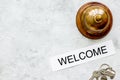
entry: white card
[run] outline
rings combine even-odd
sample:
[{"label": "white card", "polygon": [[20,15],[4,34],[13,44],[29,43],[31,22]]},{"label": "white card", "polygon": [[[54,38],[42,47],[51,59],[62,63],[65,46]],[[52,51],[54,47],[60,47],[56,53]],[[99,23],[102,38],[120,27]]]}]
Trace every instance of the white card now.
[{"label": "white card", "polygon": [[81,64],[86,62],[98,59],[109,56],[115,53],[114,44],[113,46],[112,40],[107,41],[102,43],[97,44],[87,47],[76,50],[69,52],[67,52],[67,53],[55,56],[50,59],[51,64],[53,72],[54,71],[55,71],[66,68]]}]

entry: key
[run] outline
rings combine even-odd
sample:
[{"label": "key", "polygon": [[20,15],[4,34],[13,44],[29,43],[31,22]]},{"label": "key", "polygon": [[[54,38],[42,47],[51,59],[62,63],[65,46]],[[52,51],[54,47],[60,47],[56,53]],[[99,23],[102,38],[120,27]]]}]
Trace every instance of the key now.
[{"label": "key", "polygon": [[94,80],[92,79],[96,78],[96,80],[98,80],[98,79],[101,75],[99,71],[94,71],[91,78],[88,80]]},{"label": "key", "polygon": [[104,69],[102,71],[101,69],[101,74],[106,75],[104,76],[109,76],[112,80],[114,78],[115,74],[116,73],[112,71],[114,70],[110,70],[108,71]]}]

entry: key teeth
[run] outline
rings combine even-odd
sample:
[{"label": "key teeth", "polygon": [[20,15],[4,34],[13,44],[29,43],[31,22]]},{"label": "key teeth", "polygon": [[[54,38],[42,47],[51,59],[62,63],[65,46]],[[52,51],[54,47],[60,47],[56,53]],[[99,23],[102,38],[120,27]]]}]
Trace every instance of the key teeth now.
[{"label": "key teeth", "polygon": [[[89,80],[93,80],[95,79],[91,77]],[[98,80],[97,78],[96,80]]]},{"label": "key teeth", "polygon": [[93,80],[94,79],[93,74],[92,77],[88,80]]},{"label": "key teeth", "polygon": [[91,77],[89,80],[93,80]]}]

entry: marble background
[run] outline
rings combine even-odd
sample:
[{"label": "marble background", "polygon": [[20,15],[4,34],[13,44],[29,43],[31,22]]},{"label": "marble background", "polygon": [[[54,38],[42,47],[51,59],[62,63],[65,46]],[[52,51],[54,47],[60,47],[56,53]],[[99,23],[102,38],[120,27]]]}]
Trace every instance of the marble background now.
[{"label": "marble background", "polygon": [[[87,2],[92,1],[92,0],[0,0],[0,80],[88,80],[90,77],[92,72],[97,69],[102,63],[106,63],[109,64],[116,70],[117,74],[115,78],[115,80],[120,80],[120,26],[120,1],[118,0],[93,0],[95,1],[101,2],[108,6],[112,12],[114,21],[112,30],[111,31],[107,36],[101,39],[97,40],[91,40],[84,37],[80,34],[76,26],[75,21],[76,13],[80,6]],[[76,66],[55,72],[52,71],[49,62],[49,58],[56,55],[65,53],[69,51],[75,50],[81,48],[100,42],[103,42],[112,39],[114,43],[116,50],[116,54],[112,56],[100,59],[86,63]]]}]

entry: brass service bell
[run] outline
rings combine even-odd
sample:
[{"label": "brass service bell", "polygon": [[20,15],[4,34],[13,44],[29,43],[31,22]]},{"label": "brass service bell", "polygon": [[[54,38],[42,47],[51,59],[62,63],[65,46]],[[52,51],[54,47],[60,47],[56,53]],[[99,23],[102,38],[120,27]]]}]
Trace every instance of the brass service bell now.
[{"label": "brass service bell", "polygon": [[86,4],[81,7],[78,11],[76,17],[76,24],[78,28],[78,29],[81,33],[83,35],[88,38],[93,39],[99,39],[103,37],[108,34],[108,33],[111,29],[113,21],[112,15],[111,12],[108,7],[101,3],[97,2],[90,2]]}]

